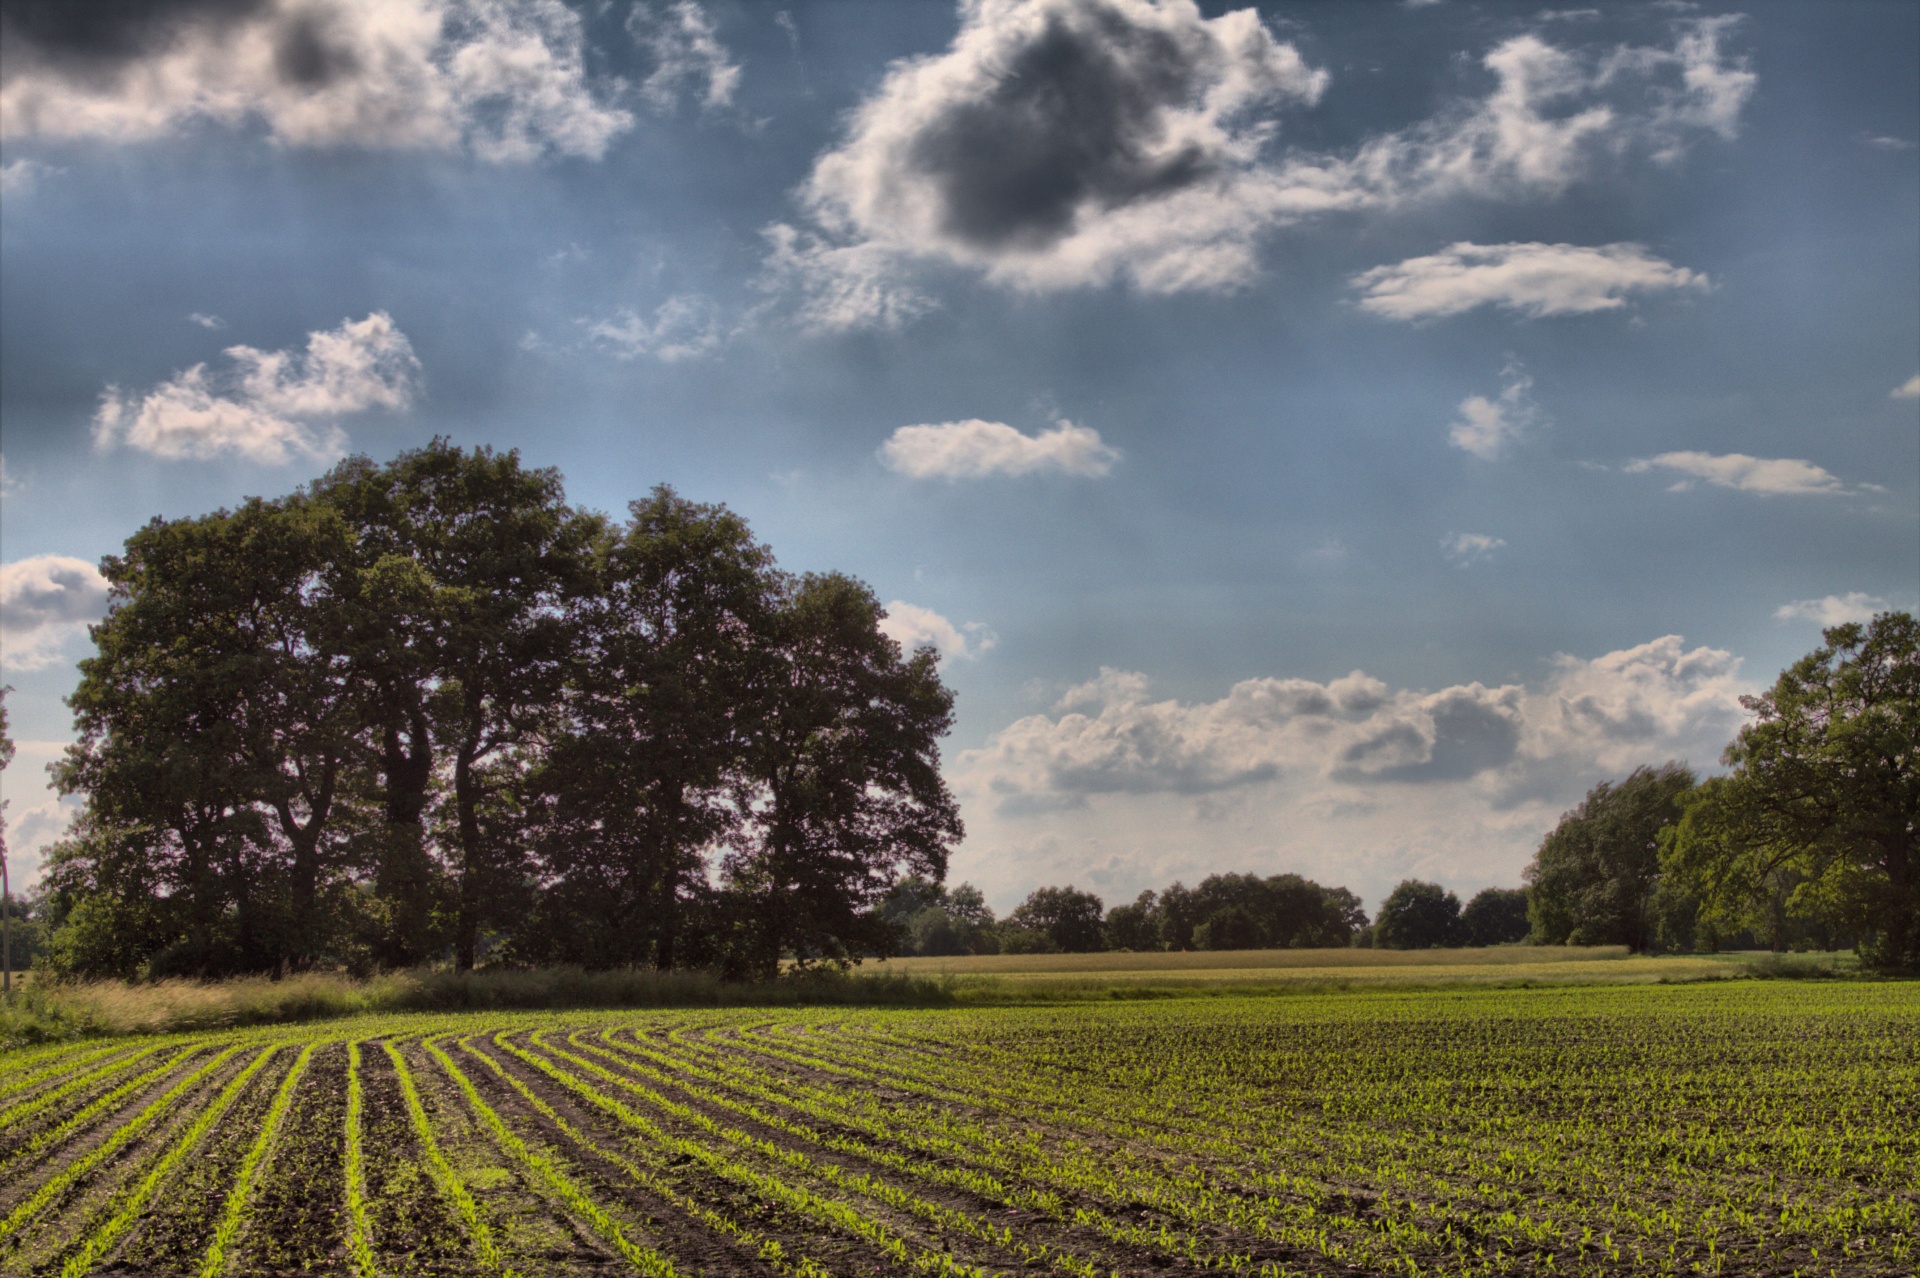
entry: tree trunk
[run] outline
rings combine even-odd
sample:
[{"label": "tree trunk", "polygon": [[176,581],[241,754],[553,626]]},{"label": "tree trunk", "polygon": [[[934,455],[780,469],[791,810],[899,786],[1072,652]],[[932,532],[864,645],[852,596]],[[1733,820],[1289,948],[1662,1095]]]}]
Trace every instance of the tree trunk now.
[{"label": "tree trunk", "polygon": [[480,749],[477,734],[463,741],[456,755],[454,771],[454,784],[458,835],[461,851],[461,866],[456,937],[456,965],[460,971],[471,971],[476,964],[478,922],[484,898],[484,853],[477,815],[478,783],[474,775],[474,763]]}]

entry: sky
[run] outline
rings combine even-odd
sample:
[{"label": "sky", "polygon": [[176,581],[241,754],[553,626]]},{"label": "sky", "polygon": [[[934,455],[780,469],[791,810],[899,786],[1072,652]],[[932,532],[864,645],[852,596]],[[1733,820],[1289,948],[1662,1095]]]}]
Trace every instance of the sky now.
[{"label": "sky", "polygon": [[30,883],[70,813],[43,776],[73,732],[64,702],[107,596],[96,565],[140,525],[292,491],[350,452],[383,460],[440,435],[560,469],[573,502],[616,514],[659,482],[742,513],[787,569],[848,571],[886,600],[893,637],[938,646],[958,715],[942,761],[968,827],[950,870],[1004,911],[1038,885],[1072,883],[1113,903],[1210,872],[1299,873],[1377,901],[1410,875],[1468,892],[1516,883],[1543,834],[1595,783],[1674,758],[1711,772],[1756,693],[1834,624],[1920,603],[1920,7],[1902,0],[1802,5],[1197,4],[1182,0],[749,3],[735,0],[0,0],[0,645],[20,755],[3,780],[15,884]]}]

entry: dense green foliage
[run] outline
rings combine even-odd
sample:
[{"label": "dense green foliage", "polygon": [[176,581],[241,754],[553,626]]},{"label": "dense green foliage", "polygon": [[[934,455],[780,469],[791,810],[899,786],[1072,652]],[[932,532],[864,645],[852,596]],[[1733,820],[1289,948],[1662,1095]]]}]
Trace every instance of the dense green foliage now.
[{"label": "dense green foliage", "polygon": [[905,656],[879,629],[885,614],[865,586],[839,575],[788,576],[733,513],[656,490],[619,523],[567,506],[557,473],[524,469],[516,456],[435,443],[382,466],[354,457],[299,493],[193,519],[154,520],[104,564],[111,604],[72,698],[80,739],[57,771],[62,790],[86,797],[85,815],[50,860],[54,966],[76,974],[257,972],[325,964],[400,966],[447,954],[466,969],[487,950],[529,961],[722,967],[743,975],[771,976],[785,955],[807,961],[888,952],[893,934],[870,908],[906,873],[939,878],[962,827],[937,765],[952,706],[930,648]]},{"label": "dense green foliage", "polygon": [[1525,888],[1515,889],[1487,888],[1476,894],[1462,909],[1459,922],[1459,943],[1470,946],[1488,946],[1519,943],[1528,939],[1531,929],[1528,911],[1528,893]]},{"label": "dense green foliage", "polygon": [[1866,626],[1850,624],[1826,630],[1824,645],[1786,670],[1767,694],[1742,700],[1754,717],[1725,752],[1732,773],[1709,781],[1691,796],[1669,842],[1664,866],[1679,890],[1699,899],[1702,925],[1729,930],[1743,926],[1778,945],[1799,930],[1830,946],[1836,937],[1857,937],[1865,958],[1885,970],[1920,970],[1920,626],[1909,613],[1885,613]]},{"label": "dense green foliage", "polygon": [[1770,692],[1741,700],[1753,717],[1722,756],[1732,771],[1697,784],[1691,770],[1679,764],[1640,768],[1618,783],[1602,782],[1547,835],[1526,875],[1534,944],[1624,944],[1637,951],[1713,949],[1765,945],[1775,950],[1856,948],[1867,965],[1886,971],[1920,970],[1920,626],[1910,614],[1894,612],[1826,630],[1823,645],[1782,673]]},{"label": "dense green foliage", "polygon": [[1660,832],[1680,818],[1682,799],[1696,783],[1691,769],[1670,762],[1659,768],[1642,767],[1617,784],[1602,781],[1545,839],[1525,876],[1530,887],[1529,908],[1534,944],[1623,944],[1640,953],[1653,948],[1655,939],[1654,899],[1660,876]]},{"label": "dense green foliage", "polygon": [[780,1010],[383,1016],[304,1027],[94,1041],[0,1054],[0,1152],[11,1188],[0,1212],[0,1270],[10,1273],[439,1273],[857,1276],[1207,1272],[1617,1276],[1657,1273],[1895,1275],[1913,1271],[1920,1228],[1920,1151],[1906,1116],[1920,1070],[1920,1001],[1906,983],[1742,983],[1707,986],[1384,994],[944,1011]]},{"label": "dense green foliage", "polygon": [[1374,926],[1372,941],[1375,947],[1389,949],[1428,949],[1460,944],[1461,907],[1457,897],[1439,885],[1409,878],[1398,884],[1383,902]]}]

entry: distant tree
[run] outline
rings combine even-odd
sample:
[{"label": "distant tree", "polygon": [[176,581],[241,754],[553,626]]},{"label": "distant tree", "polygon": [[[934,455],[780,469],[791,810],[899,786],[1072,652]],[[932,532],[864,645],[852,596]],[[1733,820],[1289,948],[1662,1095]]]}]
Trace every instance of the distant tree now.
[{"label": "distant tree", "polygon": [[1461,943],[1470,946],[1486,946],[1507,944],[1526,940],[1531,932],[1526,889],[1503,889],[1489,887],[1472,897],[1461,912]]},{"label": "distant tree", "polygon": [[1640,767],[1617,785],[1604,781],[1590,790],[1581,804],[1564,815],[1544,840],[1524,876],[1529,886],[1528,907],[1534,944],[1624,945],[1639,953],[1650,949],[1655,937],[1654,899],[1660,875],[1660,831],[1680,819],[1682,799],[1696,784],[1693,772],[1683,765],[1671,762],[1659,768]]},{"label": "distant tree", "polygon": [[1689,797],[1666,850],[1666,871],[1700,899],[1703,924],[1725,927],[1758,921],[1779,945],[1793,916],[1817,921],[1829,932],[1852,931],[1868,964],[1886,971],[1920,970],[1920,626],[1911,614],[1888,611],[1864,626],[1854,622],[1825,630],[1822,646],[1784,671],[1769,692],[1742,700],[1754,717],[1725,752],[1731,775],[1710,781]]},{"label": "distant tree", "polygon": [[1069,887],[1044,887],[1036,890],[1009,914],[1007,922],[1014,928],[1037,932],[1047,937],[1059,950],[1070,953],[1099,951],[1104,947],[1103,904],[1098,896]]},{"label": "distant tree", "polygon": [[1381,905],[1374,927],[1374,945],[1380,948],[1399,949],[1423,949],[1449,946],[1458,943],[1460,904],[1455,895],[1436,884],[1410,879],[1399,883]]},{"label": "distant tree", "polygon": [[1105,949],[1144,952],[1162,948],[1156,918],[1156,893],[1150,890],[1141,893],[1133,902],[1116,906],[1108,911],[1105,922]]},{"label": "distant tree", "polygon": [[874,911],[897,930],[902,952],[909,955],[940,956],[998,952],[993,913],[977,887],[963,882],[949,889],[920,875],[909,875],[896,884],[880,901]]},{"label": "distant tree", "polygon": [[1196,949],[1213,951],[1260,949],[1265,941],[1260,926],[1246,910],[1238,906],[1230,905],[1216,910],[1194,930],[1193,938]]}]

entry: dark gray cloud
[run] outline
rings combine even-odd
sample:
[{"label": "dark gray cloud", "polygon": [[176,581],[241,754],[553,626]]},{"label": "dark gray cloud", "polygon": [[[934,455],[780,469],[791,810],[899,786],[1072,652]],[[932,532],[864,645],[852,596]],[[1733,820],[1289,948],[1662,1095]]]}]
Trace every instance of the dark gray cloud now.
[{"label": "dark gray cloud", "polygon": [[267,0],[0,0],[0,40],[14,53],[28,52],[75,68],[104,69],[120,66],[154,50],[182,27],[191,24],[230,25],[264,10]]},{"label": "dark gray cloud", "polygon": [[1035,39],[1014,48],[981,95],[955,102],[946,113],[931,119],[909,148],[910,164],[939,194],[942,230],[964,242],[984,248],[1044,248],[1069,233],[1082,206],[1110,209],[1188,187],[1218,169],[1220,159],[1196,139],[1168,146],[1168,114],[1196,104],[1218,72],[1206,49],[1104,7],[1083,3],[1075,13],[1050,13]]}]

